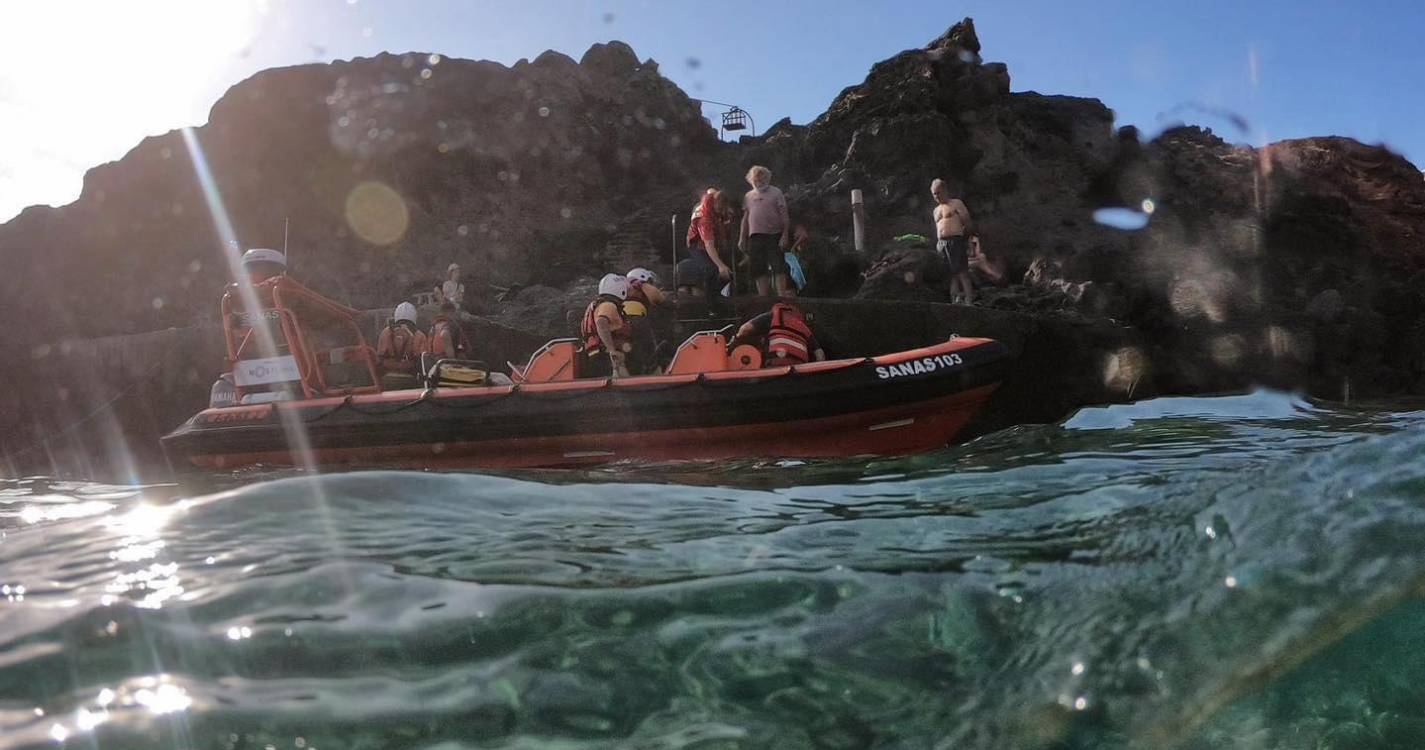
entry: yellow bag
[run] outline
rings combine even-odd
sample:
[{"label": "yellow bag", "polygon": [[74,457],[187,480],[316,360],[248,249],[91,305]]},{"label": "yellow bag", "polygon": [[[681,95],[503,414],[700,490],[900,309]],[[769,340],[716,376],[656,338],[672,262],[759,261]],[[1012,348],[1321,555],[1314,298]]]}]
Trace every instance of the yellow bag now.
[{"label": "yellow bag", "polygon": [[444,364],[438,367],[436,381],[437,385],[441,387],[465,387],[482,386],[486,384],[488,376],[488,371],[464,365],[450,364]]}]

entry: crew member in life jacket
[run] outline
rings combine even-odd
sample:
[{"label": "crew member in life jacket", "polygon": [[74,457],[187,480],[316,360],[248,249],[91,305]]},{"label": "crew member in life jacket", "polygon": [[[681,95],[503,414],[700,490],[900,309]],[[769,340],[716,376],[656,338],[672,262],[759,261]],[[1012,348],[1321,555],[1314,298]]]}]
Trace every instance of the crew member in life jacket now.
[{"label": "crew member in life jacket", "polygon": [[606,274],[598,285],[598,295],[587,307],[580,326],[580,335],[585,351],[577,377],[628,377],[630,373],[627,358],[632,348],[631,331],[623,305],[628,294],[629,283],[627,277],[617,274]]},{"label": "crew member in life jacket", "polygon": [[637,374],[657,374],[659,362],[664,356],[652,324],[648,317],[650,310],[666,302],[666,296],[658,287],[658,276],[646,268],[639,267],[628,271],[629,290],[623,308],[630,327],[630,337],[633,348],[628,361],[630,372]]},{"label": "crew member in life jacket", "polygon": [[777,302],[770,311],[757,316],[742,325],[728,348],[747,343],[758,345],[763,354],[763,365],[768,367],[788,365],[825,360],[825,354],[818,344],[806,317],[797,306],[784,302]]},{"label": "crew member in life jacket", "polygon": [[472,349],[470,341],[457,317],[457,305],[448,300],[441,305],[441,312],[434,317],[428,340],[428,350],[437,359],[470,359]]},{"label": "crew member in life jacket", "polygon": [[645,268],[639,267],[629,271],[626,276],[628,280],[628,291],[624,306],[625,314],[631,318],[646,315],[648,310],[662,304],[666,298],[663,292],[657,287],[658,278],[655,273]]},{"label": "crew member in life jacket", "polygon": [[421,354],[428,350],[427,335],[417,328],[417,310],[411,302],[403,302],[397,306],[389,325],[380,332],[377,345],[377,355],[382,374],[383,386],[389,388],[414,387],[418,381]]}]

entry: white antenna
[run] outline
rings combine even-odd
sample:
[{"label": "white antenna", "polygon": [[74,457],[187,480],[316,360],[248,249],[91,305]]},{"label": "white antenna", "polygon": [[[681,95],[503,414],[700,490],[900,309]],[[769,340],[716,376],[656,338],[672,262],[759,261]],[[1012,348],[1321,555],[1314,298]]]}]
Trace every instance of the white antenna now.
[{"label": "white antenna", "polygon": [[[284,233],[283,252],[284,256],[288,256],[288,238],[290,223],[290,217],[284,218]],[[290,256],[287,261],[290,265]]]}]

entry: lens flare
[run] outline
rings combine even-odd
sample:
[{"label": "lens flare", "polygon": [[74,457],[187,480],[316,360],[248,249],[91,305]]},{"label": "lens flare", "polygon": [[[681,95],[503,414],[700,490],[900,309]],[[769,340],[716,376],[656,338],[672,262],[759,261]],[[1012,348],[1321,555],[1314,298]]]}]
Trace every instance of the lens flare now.
[{"label": "lens flare", "polygon": [[405,200],[391,186],[375,181],[367,181],[359,184],[349,192],[345,204],[345,219],[355,234],[368,243],[384,246],[393,244],[400,240],[408,229],[410,217]]}]

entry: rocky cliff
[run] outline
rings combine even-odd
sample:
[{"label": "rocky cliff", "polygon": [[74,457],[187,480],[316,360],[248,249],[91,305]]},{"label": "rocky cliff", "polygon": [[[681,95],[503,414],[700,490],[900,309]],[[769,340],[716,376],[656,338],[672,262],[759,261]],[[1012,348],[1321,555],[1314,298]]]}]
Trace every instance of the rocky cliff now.
[{"label": "rocky cliff", "polygon": [[[967,18],[922,49],[909,50],[874,66],[863,83],[843,91],[824,114],[805,127],[782,122],[732,156],[743,166],[760,161],[779,171],[799,217],[844,236],[851,225],[849,189],[865,190],[872,255],[879,260],[858,290],[859,297],[946,300],[931,252],[889,242],[904,232],[930,232],[928,183],[937,176],[951,180],[974,213],[987,250],[1006,265],[1008,286],[986,289],[982,304],[1017,310],[1056,310],[1113,318],[1138,328],[1157,344],[1151,360],[1166,391],[1207,391],[1240,379],[1250,359],[1289,358],[1310,362],[1310,376],[1299,385],[1329,397],[1425,392],[1425,257],[1425,182],[1415,166],[1384,148],[1333,137],[1281,142],[1260,149],[1234,145],[1199,127],[1176,127],[1143,144],[1134,128],[1113,129],[1113,113],[1097,100],[1012,92],[1006,65],[983,62],[973,23]],[[1134,210],[1145,225],[1130,232],[1095,220],[1096,209]]]},{"label": "rocky cliff", "polygon": [[[948,301],[930,251],[892,238],[931,231],[929,182],[946,177],[974,212],[985,247],[1007,269],[1001,284],[984,287],[979,308],[933,314],[951,331],[981,318],[983,307],[1010,316],[1029,356],[1047,362],[1077,330],[1126,332],[1083,342],[1096,364],[1073,371],[1101,382],[1064,391],[1064,374],[1042,368],[1046,391],[1078,393],[1079,401],[1236,388],[1263,380],[1335,398],[1425,391],[1425,184],[1417,168],[1385,149],[1339,138],[1316,138],[1249,149],[1196,127],[1176,127],[1145,143],[1133,128],[1115,129],[1112,111],[1097,100],[1012,91],[1008,67],[985,60],[972,21],[965,19],[928,44],[878,63],[807,126],[780,122],[758,137],[722,145],[695,102],[621,42],[594,46],[577,62],[554,51],[513,67],[413,53],[266,71],[230,89],[204,126],[145,140],[121,161],[91,170],[79,201],[61,208],[32,208],[0,228],[0,312],[38,324],[12,328],[9,377],[37,384],[65,360],[56,355],[71,340],[148,331],[211,319],[227,273],[224,221],[246,245],[280,245],[289,218],[293,272],[314,287],[357,307],[384,307],[432,286],[449,260],[462,261],[478,310],[534,336],[565,335],[567,310],[580,308],[597,274],[643,264],[668,273],[669,213],[684,217],[698,190],[715,184],[740,192],[746,167],[765,163],[788,194],[795,218],[818,236],[807,261],[817,295],[879,300]],[[92,403],[48,409],[42,397],[0,398],[0,418],[46,431]],[[867,253],[851,252],[849,191],[864,190],[869,218]],[[1143,227],[1129,231],[1094,220],[1105,207],[1135,212]],[[888,325],[857,327],[856,351],[888,346]],[[925,307],[866,306],[866,315],[930,315]],[[1031,329],[1057,330],[1052,347],[1036,349]],[[1049,411],[1001,409],[1001,414],[1044,420]],[[196,168],[200,152],[213,179],[207,192]]]},{"label": "rocky cliff", "polygon": [[[207,125],[193,129],[191,142],[178,131],[145,140],[120,161],[90,170],[80,199],[62,208],[33,207],[0,228],[0,311],[45,324],[17,334],[31,343],[187,325],[212,316],[226,274],[224,239],[194,167],[201,150],[226,220],[244,245],[282,247],[288,218],[293,271],[309,284],[353,305],[373,308],[435,285],[449,260],[461,261],[470,284],[559,283],[599,270],[602,262],[647,259],[646,218],[653,217],[660,249],[666,247],[666,209],[684,211],[719,144],[698,105],[622,42],[592,47],[579,62],[554,51],[512,66],[415,53],[264,71],[232,88],[213,108]],[[599,257],[622,232],[622,257]]]}]

